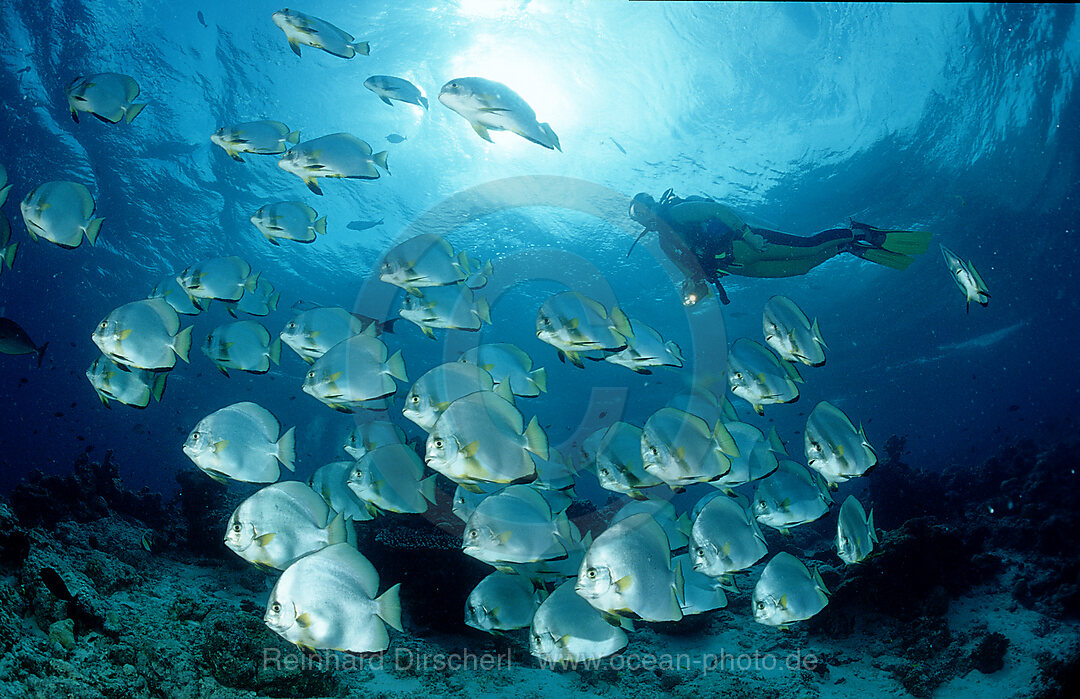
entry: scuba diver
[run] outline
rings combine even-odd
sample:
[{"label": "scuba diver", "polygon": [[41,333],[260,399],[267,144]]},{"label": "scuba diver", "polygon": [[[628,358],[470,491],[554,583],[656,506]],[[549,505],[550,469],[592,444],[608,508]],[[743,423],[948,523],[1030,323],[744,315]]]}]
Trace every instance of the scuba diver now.
[{"label": "scuba diver", "polygon": [[634,243],[650,231],[658,231],[661,250],[686,275],[681,287],[684,305],[692,305],[708,294],[708,284],[712,283],[722,304],[729,304],[729,299],[720,281],[723,275],[774,278],[800,275],[839,254],[847,252],[867,260],[903,271],[914,261],[912,255],[926,253],[932,233],[919,231],[887,230],[852,221],[849,227],[826,230],[809,237],[795,236],[772,230],[749,226],[733,209],[705,197],[694,196],[679,198],[669,188],[657,202],[648,193],[638,193],[631,201],[629,212],[631,218],[645,227]]}]

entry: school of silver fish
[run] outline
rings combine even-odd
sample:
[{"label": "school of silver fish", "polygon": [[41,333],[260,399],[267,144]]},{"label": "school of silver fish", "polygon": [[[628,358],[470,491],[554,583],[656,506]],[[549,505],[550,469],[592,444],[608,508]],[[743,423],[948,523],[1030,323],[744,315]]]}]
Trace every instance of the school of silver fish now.
[{"label": "school of silver fish", "polygon": [[[770,546],[761,526],[782,533],[825,517],[835,505],[831,491],[877,466],[877,456],[865,433],[839,408],[823,400],[809,413],[803,433],[805,465],[793,459],[778,435],[739,420],[727,392],[745,401],[755,411],[798,400],[803,379],[795,364],[819,368],[826,360],[823,333],[790,298],[774,296],[763,310],[764,344],[743,336],[731,345],[721,393],[695,385],[636,425],[613,419],[583,440],[579,454],[561,454],[526,403],[550,390],[547,370],[514,343],[480,343],[409,382],[404,356],[386,343],[394,321],[364,317],[345,308],[298,305],[279,333],[251,318],[218,325],[198,344],[221,372],[266,373],[281,361],[282,342],[305,363],[302,391],[332,409],[358,415],[340,446],[346,457],[319,467],[306,482],[281,478],[295,469],[297,434],[254,400],[223,406],[198,420],[181,448],[197,467],[216,480],[260,484],[224,524],[224,545],[261,569],[280,572],[267,601],[265,623],[283,638],[303,648],[373,653],[390,647],[389,627],[404,634],[398,584],[384,588],[372,563],[356,548],[356,527],[384,513],[421,514],[443,505],[460,519],[462,552],[493,567],[465,601],[464,624],[496,634],[527,628],[531,652],[544,661],[563,662],[605,657],[628,645],[634,621],[669,622],[723,608],[737,580],[768,557]],[[202,259],[164,275],[146,297],[119,304],[91,333],[100,353],[85,374],[104,405],[113,400],[139,409],[162,399],[169,371],[190,359],[193,327],[182,322],[220,304],[231,315],[267,316],[277,308],[280,293],[240,256]],[[477,331],[493,320],[484,290],[496,267],[456,249],[441,235],[423,233],[396,244],[376,265],[378,279],[401,289],[400,316],[431,338],[438,331]],[[600,360],[645,375],[662,369],[678,373],[686,361],[679,346],[616,304],[569,290],[551,295],[536,309],[536,337],[577,368]],[[320,196],[320,178],[375,180],[388,173],[387,153],[344,131],[306,139],[281,121],[263,120],[222,125],[209,138],[231,159],[270,154]],[[489,142],[491,131],[508,131],[547,149],[562,151],[560,139],[520,96],[501,82],[461,76],[443,84],[437,98]],[[90,188],[78,182],[49,181],[31,188],[19,205],[29,237],[70,249],[98,241],[103,221]],[[752,585],[752,617],[766,626],[785,626],[809,618],[827,606],[829,594],[819,574],[789,553],[769,557]],[[138,82],[128,75],[106,72],[75,78],[64,92],[72,118],[87,113],[108,124],[130,124],[143,110]],[[304,45],[344,59],[370,55],[371,45],[329,22],[294,10],[279,10],[271,18],[298,57]],[[249,220],[268,242],[314,243],[327,231],[327,219],[304,201],[274,200],[253,211]],[[859,500],[849,495],[838,511],[835,543],[839,559],[852,566],[872,556],[880,536]],[[591,478],[623,505],[598,531],[583,530],[566,514],[584,478]],[[430,107],[421,89],[404,77],[372,75],[362,84],[383,102]],[[945,264],[968,303],[988,304],[987,286],[973,266],[942,245]],[[16,249],[7,220],[0,214],[0,272],[14,263]],[[45,352],[13,329],[3,338],[4,353]],[[421,438],[413,441],[389,416],[396,409]],[[13,188],[0,165],[0,207]],[[449,502],[440,497],[439,476],[456,488]],[[694,503],[676,508],[672,496],[691,492]],[[393,400],[406,383],[401,406]]]}]

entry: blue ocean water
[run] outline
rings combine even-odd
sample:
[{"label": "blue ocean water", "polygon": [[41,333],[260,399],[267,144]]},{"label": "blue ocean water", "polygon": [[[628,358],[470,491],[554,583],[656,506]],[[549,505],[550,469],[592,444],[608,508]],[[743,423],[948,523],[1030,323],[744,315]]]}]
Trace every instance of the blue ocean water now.
[{"label": "blue ocean water", "polygon": [[[619,304],[705,363],[735,337],[761,335],[761,307],[774,294],[788,295],[819,321],[831,349],[827,366],[811,371],[800,403],[745,418],[795,441],[809,407],[828,398],[862,422],[873,444],[904,434],[913,462],[927,468],[979,457],[1015,437],[1046,438],[1072,418],[1080,379],[1075,371],[1077,96],[1078,29],[1073,7],[526,2],[364,3],[313,1],[304,11],[332,18],[372,44],[371,56],[346,61],[313,49],[295,57],[269,16],[278,7],[260,2],[190,5],[130,2],[9,2],[0,11],[3,162],[15,187],[4,210],[21,245],[15,268],[0,275],[2,312],[50,347],[40,370],[26,357],[2,357],[0,385],[8,409],[0,439],[6,489],[34,468],[62,472],[85,447],[114,450],[126,482],[170,491],[176,470],[192,468],[179,447],[198,418],[236,400],[255,399],[298,430],[300,475],[331,459],[350,418],[325,409],[298,389],[304,366],[291,352],[267,375],[223,377],[198,350],[171,375],[164,401],[145,410],[101,407],[83,372],[97,354],[89,333],[112,308],[145,295],[160,280],[203,258],[239,254],[282,292],[281,306],[263,322],[276,334],[299,299],[394,318],[400,298],[372,280],[371,268],[389,247],[420,229],[441,231],[458,248],[497,264],[490,296],[494,322],[474,337],[455,332],[431,342],[403,320],[389,343],[405,352],[411,379],[477,341],[514,341],[551,372],[549,393],[530,403],[559,446],[569,447],[592,400],[613,399],[638,423],[704,367],[639,376],[602,362],[582,369],[561,365],[532,332],[536,308],[552,292],[572,287]],[[757,224],[804,236],[857,219],[890,228],[924,228],[936,234],[930,251],[901,273],[843,255],[800,277],[772,280],[727,278],[732,305],[703,304],[688,317],[654,240],[625,256],[636,228],[625,215],[625,196],[668,189],[722,200]],[[208,137],[219,126],[258,118],[280,119],[309,137],[346,130],[389,152],[390,175],[376,181],[326,180],[318,198],[267,155],[234,163]],[[444,81],[468,74],[499,80],[516,89],[559,134],[564,152],[549,151],[504,132],[488,144],[435,99]],[[67,250],[27,240],[17,204],[33,186],[57,178],[88,184],[106,221],[97,245]],[[76,76],[106,70],[136,76],[147,108],[131,125],[69,119],[62,89]],[[258,206],[281,198],[306,201],[328,217],[328,234],[312,245],[269,246],[247,219]],[[968,312],[936,249],[939,241],[975,263],[991,289],[991,305]],[[407,77],[429,95],[432,109],[384,105],[361,84],[376,72]],[[194,319],[196,344],[227,317],[219,308]],[[382,220],[383,225],[359,232],[345,228],[351,220]]]},{"label": "blue ocean water", "polygon": [[[1076,435],[1080,376],[1076,370],[1078,230],[1080,22],[1072,5],[968,5],[616,2],[557,0],[452,0],[442,3],[312,0],[298,10],[329,20],[371,44],[371,54],[345,60],[305,46],[297,58],[270,17],[281,6],[256,0],[212,5],[108,0],[7,0],[0,10],[0,157],[13,188],[2,210],[20,247],[13,268],[0,271],[0,312],[48,347],[40,368],[33,357],[0,355],[0,492],[8,493],[35,471],[67,475],[78,457],[111,451],[125,488],[175,494],[178,473],[196,471],[181,446],[199,419],[236,401],[256,401],[297,434],[297,480],[344,456],[342,438],[359,417],[333,411],[300,390],[308,365],[287,348],[269,373],[221,375],[199,348],[212,329],[232,320],[220,303],[182,323],[193,328],[192,355],[170,372],[163,400],[143,409],[101,404],[83,372],[100,353],[90,337],[100,319],[196,261],[239,254],[282,294],[278,310],[257,319],[276,336],[299,306],[336,305],[379,319],[396,319],[405,292],[378,281],[376,267],[388,249],[418,233],[435,233],[496,269],[483,290],[494,321],[477,332],[439,331],[434,341],[403,318],[382,340],[405,357],[410,382],[479,343],[514,342],[548,371],[547,393],[516,402],[527,418],[536,414],[553,447],[575,458],[589,433],[618,419],[638,425],[688,386],[723,385],[727,349],[739,337],[762,341],[762,309],[773,295],[787,295],[818,321],[829,348],[824,367],[803,367],[798,403],[766,406],[763,417],[732,395],[740,420],[777,433],[801,462],[806,415],[822,399],[845,410],[884,458],[890,437],[903,437],[903,462],[924,472],[973,474],[993,455],[1006,477],[1027,460],[1047,466],[1028,491],[1022,483],[979,495],[980,511],[966,511],[962,480],[938,479],[956,488],[934,503],[937,516],[953,502],[960,511],[940,529],[967,522],[962,575],[987,576],[983,544],[1004,562],[1021,550],[1069,558],[1057,526],[1031,527],[1056,515],[1027,501],[1021,530],[984,525],[1016,492],[1039,493],[1075,479],[1042,454]],[[842,254],[804,275],[779,279],[724,278],[730,305],[711,296],[692,308],[682,306],[676,270],[650,234],[629,251],[641,229],[626,213],[631,196],[668,190],[727,203],[754,225],[802,236],[860,221],[884,228],[934,232],[930,250],[901,272]],[[945,537],[926,522],[894,531],[892,555],[868,566],[840,568],[826,539],[834,533],[835,509],[794,545],[770,531],[770,551],[799,548],[847,585],[810,633],[814,642],[848,637],[849,616],[895,612],[893,599],[949,584],[955,571],[930,570]],[[686,366],[640,375],[606,362],[565,363],[536,336],[536,311],[549,295],[578,290],[649,324],[682,348]],[[307,139],[346,130],[388,154],[389,171],[376,180],[323,179],[320,197],[266,154],[233,161],[209,139],[218,127],[260,119],[280,119]],[[502,131],[486,142],[437,99],[441,85],[462,75],[483,77],[510,85],[559,136],[559,152]],[[29,238],[17,205],[35,186],[56,179],[87,184],[105,221],[96,244],[69,250]],[[148,106],[131,124],[70,119],[64,89],[74,77],[108,71],[133,75]],[[423,630],[457,632],[460,600],[444,606],[416,585],[416,560],[381,541],[383,588],[402,579],[406,611]],[[327,233],[312,244],[270,245],[248,219],[261,205],[280,200],[301,200],[328,218]],[[1076,615],[1075,562],[1031,565],[1059,587],[1048,588],[1034,574],[1007,578],[1013,604]],[[989,287],[989,305],[967,308],[939,253],[939,242],[976,266]],[[430,109],[381,102],[362,82],[374,73],[407,77],[429,98]],[[668,628],[657,647],[706,649],[691,623],[685,636]],[[578,478],[577,495],[599,505],[611,497],[586,470]],[[390,418],[422,443],[423,433],[399,413],[409,382],[400,382]],[[263,584],[230,558],[238,598]],[[930,614],[913,603],[912,635],[924,634]],[[864,478],[842,486],[835,499],[870,488]],[[463,556],[461,584],[482,566]],[[635,651],[659,638],[644,624]],[[261,628],[262,598],[244,612]],[[861,591],[891,584],[866,607]],[[897,483],[880,465],[885,496]],[[181,564],[154,551],[152,565]],[[19,574],[36,582],[43,562]],[[937,498],[916,486],[903,497]],[[750,622],[742,599],[733,619]],[[872,578],[882,569],[911,577]]]}]

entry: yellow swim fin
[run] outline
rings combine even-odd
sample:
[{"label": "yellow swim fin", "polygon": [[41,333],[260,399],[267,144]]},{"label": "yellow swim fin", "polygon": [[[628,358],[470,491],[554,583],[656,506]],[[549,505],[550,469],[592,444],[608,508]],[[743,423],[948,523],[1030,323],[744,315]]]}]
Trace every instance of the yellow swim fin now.
[{"label": "yellow swim fin", "polygon": [[857,247],[850,251],[860,258],[895,269],[903,271],[908,268],[915,259],[906,255],[879,248],[861,248]]},{"label": "yellow swim fin", "polygon": [[926,253],[933,233],[925,231],[886,231],[885,240],[881,245],[883,249],[890,252],[908,255],[916,255]]}]

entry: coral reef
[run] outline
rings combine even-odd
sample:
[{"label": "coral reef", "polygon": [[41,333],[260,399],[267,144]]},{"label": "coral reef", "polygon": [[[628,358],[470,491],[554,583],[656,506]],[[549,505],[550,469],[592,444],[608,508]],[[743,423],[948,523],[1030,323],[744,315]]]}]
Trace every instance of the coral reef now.
[{"label": "coral reef", "polygon": [[31,471],[27,480],[17,486],[11,496],[13,511],[25,525],[50,527],[61,521],[89,522],[113,512],[134,517],[153,527],[163,527],[166,523],[166,514],[161,495],[144,489],[136,494],[125,490],[120,482],[118,466],[112,461],[112,451],[107,451],[102,462],[90,462],[88,449],[75,460],[72,474],[64,476],[47,475],[38,470]]},{"label": "coral reef", "polygon": [[[385,697],[485,695],[511,697],[564,695],[657,697],[734,696],[862,696],[878,691],[926,697],[975,678],[1010,678],[1023,686],[1002,685],[1001,694],[1068,698],[1077,685],[1080,652],[1074,608],[1076,543],[1055,528],[1071,526],[1077,514],[1061,505],[1075,497],[1071,458],[1076,446],[1065,444],[1028,458],[1024,447],[1004,450],[986,469],[959,470],[936,477],[937,488],[965,487],[972,500],[958,508],[952,495],[910,512],[891,510],[901,523],[882,532],[875,555],[859,565],[843,566],[835,556],[827,526],[799,527],[791,538],[768,533],[771,551],[789,550],[813,561],[834,594],[824,612],[783,632],[752,622],[749,595],[753,574],[744,574],[725,611],[693,618],[688,625],[639,624],[628,649],[600,665],[548,669],[529,655],[525,632],[493,637],[462,626],[462,606],[469,591],[490,569],[460,553],[460,524],[452,516],[423,518],[388,514],[357,525],[359,545],[380,571],[384,587],[401,581],[407,634],[394,634],[390,652],[366,658],[337,653],[304,654],[268,630],[261,619],[274,575],[249,566],[221,545],[222,524],[246,492],[218,484],[193,471],[179,475],[180,491],[168,503],[151,494],[125,492],[109,455],[99,464],[82,457],[69,477],[41,476],[17,489],[11,505],[0,503],[0,696],[161,697]],[[704,654],[789,658],[794,651],[813,659],[778,674],[705,664]],[[492,671],[449,668],[439,660],[470,657],[500,658]],[[652,667],[644,662],[683,653],[690,664]],[[894,442],[894,465],[902,470],[902,442]],[[140,543],[149,531],[158,543],[148,552]],[[889,478],[883,465],[871,478]]]}]

